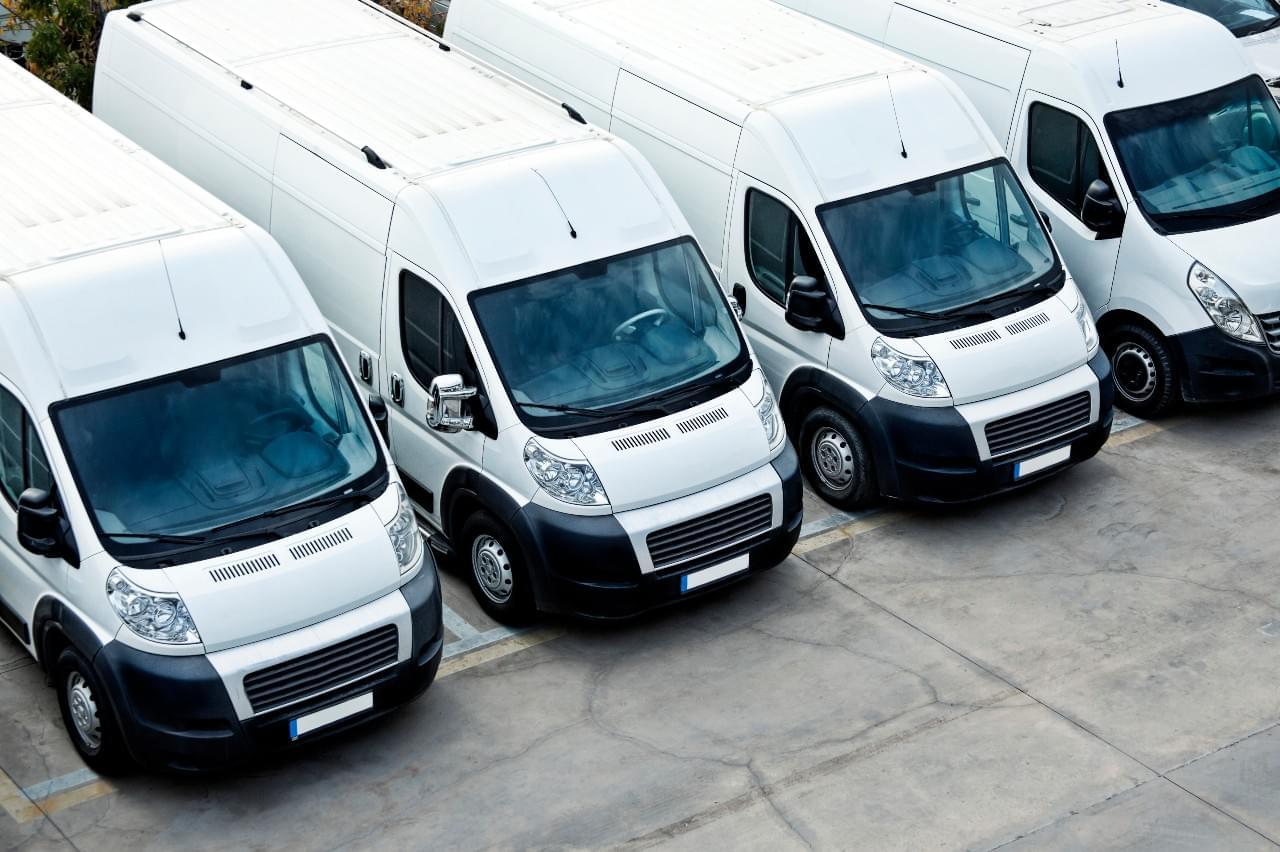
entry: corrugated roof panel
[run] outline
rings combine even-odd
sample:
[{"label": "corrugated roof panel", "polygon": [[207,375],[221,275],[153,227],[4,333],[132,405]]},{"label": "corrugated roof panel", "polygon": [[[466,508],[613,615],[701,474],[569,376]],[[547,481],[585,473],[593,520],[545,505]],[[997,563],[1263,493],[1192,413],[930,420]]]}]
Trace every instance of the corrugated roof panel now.
[{"label": "corrugated roof panel", "polygon": [[1121,26],[1180,13],[1178,9],[1148,0],[1056,0],[1050,3],[1043,0],[947,0],[947,6],[963,12],[967,12],[1056,41],[1067,41],[1100,33]]},{"label": "corrugated roof panel", "polygon": [[570,120],[554,103],[454,52],[441,50],[439,44],[400,21],[355,0],[167,0],[142,7],[147,22],[254,84],[259,91],[357,149],[369,146],[403,175],[412,180],[481,159],[591,135],[592,131]]},{"label": "corrugated roof panel", "polygon": [[828,25],[762,0],[537,0],[542,5],[632,49],[700,78],[745,103],[758,104],[831,84],[900,70],[910,66],[904,58],[866,42],[860,50],[849,50],[852,36]]},{"label": "corrugated roof panel", "polygon": [[41,85],[31,85],[32,78],[8,60],[0,60],[0,93],[24,92],[27,96],[0,106],[0,183],[5,188],[5,202],[0,207],[0,275],[9,275],[62,259],[167,236],[229,225],[229,220],[183,189],[176,179],[159,174],[141,152],[108,133],[98,121]]}]

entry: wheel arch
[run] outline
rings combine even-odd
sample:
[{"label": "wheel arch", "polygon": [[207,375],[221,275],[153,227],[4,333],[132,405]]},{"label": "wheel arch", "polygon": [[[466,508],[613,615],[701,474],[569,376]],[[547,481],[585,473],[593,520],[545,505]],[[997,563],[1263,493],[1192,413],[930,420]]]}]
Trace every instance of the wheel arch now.
[{"label": "wheel arch", "polygon": [[868,400],[855,388],[833,376],[830,372],[812,367],[805,367],[796,370],[789,376],[781,394],[779,402],[788,433],[794,443],[799,444],[801,424],[805,416],[814,409],[823,405],[831,406],[843,412],[857,424],[862,425],[861,413]]},{"label": "wheel arch", "polygon": [[38,661],[47,674],[52,675],[52,667],[62,649],[69,646],[74,648],[91,662],[103,646],[103,642],[85,620],[65,602],[52,596],[46,596],[37,603],[33,620],[33,645],[36,650]]}]

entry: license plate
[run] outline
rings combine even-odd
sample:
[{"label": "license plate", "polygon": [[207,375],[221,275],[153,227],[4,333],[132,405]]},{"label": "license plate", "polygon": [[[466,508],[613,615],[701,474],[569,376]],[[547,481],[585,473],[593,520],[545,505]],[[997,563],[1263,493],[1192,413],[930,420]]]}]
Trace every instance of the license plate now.
[{"label": "license plate", "polygon": [[681,584],[682,594],[749,569],[750,565],[750,554],[744,554],[722,564],[690,573],[681,577]]},{"label": "license plate", "polygon": [[1014,479],[1017,480],[1069,461],[1071,457],[1071,447],[1067,446],[1016,464],[1014,472]]},{"label": "license plate", "polygon": [[307,734],[373,708],[373,694],[370,692],[310,714],[291,720],[290,725],[290,739],[295,740]]}]

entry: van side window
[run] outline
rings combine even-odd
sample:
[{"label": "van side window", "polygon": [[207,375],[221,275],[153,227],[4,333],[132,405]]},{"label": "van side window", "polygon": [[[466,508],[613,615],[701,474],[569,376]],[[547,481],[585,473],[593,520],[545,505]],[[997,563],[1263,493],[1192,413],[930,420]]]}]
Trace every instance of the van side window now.
[{"label": "van side window", "polygon": [[52,489],[52,478],[47,461],[33,423],[18,400],[4,388],[0,388],[0,490],[11,506],[16,506],[18,498],[26,488]]},{"label": "van side window", "polygon": [[454,373],[462,375],[465,380],[474,382],[476,374],[473,358],[467,348],[461,327],[451,307],[440,292],[428,282],[408,271],[401,272],[401,331],[406,361],[414,378],[426,388],[436,376]]},{"label": "van side window", "polygon": [[1033,180],[1046,192],[1078,218],[1086,191],[1093,181],[1100,178],[1110,183],[1110,179],[1101,158],[1099,148],[1090,130],[1081,120],[1066,112],[1041,103],[1031,105],[1029,125],[1028,166]]},{"label": "van side window", "polygon": [[746,211],[747,265],[756,286],[777,303],[785,305],[786,293],[791,281],[798,275],[808,275],[823,281],[824,277],[813,245],[798,218],[785,204],[755,189],[747,192]]}]

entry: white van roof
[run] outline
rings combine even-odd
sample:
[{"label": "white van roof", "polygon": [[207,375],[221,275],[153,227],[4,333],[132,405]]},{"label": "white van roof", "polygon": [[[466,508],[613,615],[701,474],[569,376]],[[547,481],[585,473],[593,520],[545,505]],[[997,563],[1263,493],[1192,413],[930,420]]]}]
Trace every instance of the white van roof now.
[{"label": "white van roof", "polygon": [[[666,83],[673,91],[700,90],[709,84],[741,107],[756,108],[799,94],[858,80],[875,78],[920,67],[902,56],[866,42],[856,50],[850,50],[851,34],[767,0],[534,0],[536,5],[594,33],[594,46],[625,67],[629,61],[642,64],[655,83]],[[740,114],[727,116],[741,120],[740,111],[720,107],[716,112]]]},{"label": "white van roof", "polygon": [[33,411],[41,413],[58,400],[89,394],[262,349],[325,331],[324,321],[282,252],[262,231],[238,219],[231,210],[6,58],[0,58],[0,183],[7,191],[0,212],[0,374],[15,387]]},{"label": "white van roof", "polygon": [[5,201],[0,207],[0,279],[59,261],[149,240],[231,226],[230,211],[215,209],[203,195],[199,196],[160,171],[158,163],[6,58],[0,62],[0,186],[5,187]]},{"label": "white van roof", "polygon": [[[345,0],[257,0],[155,0],[129,10],[148,24],[211,60],[319,130],[359,151],[367,147],[392,168],[387,170],[411,181],[486,159],[594,135],[593,130],[573,120],[552,100],[447,48],[410,24],[368,3]],[[362,179],[376,182],[376,178],[362,171]]]},{"label": "white van roof", "polygon": [[[953,14],[970,14],[1018,32],[1028,39],[1067,42],[1080,38],[1102,34],[1119,28],[1183,13],[1168,5],[1148,0],[1019,0],[945,0]],[[899,5],[926,11],[931,4],[928,0],[924,3],[903,0]]]}]

